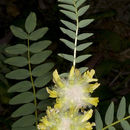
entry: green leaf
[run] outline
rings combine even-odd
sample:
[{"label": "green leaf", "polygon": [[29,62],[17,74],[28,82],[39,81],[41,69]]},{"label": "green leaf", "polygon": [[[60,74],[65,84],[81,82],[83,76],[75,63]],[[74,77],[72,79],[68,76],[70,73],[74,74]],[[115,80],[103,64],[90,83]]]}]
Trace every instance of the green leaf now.
[{"label": "green leaf", "polygon": [[40,39],[47,33],[48,29],[47,27],[42,27],[44,28],[41,28],[31,33],[29,37],[30,40],[35,41]]},{"label": "green leaf", "polygon": [[103,123],[99,112],[96,110],[95,113],[95,120],[96,126],[96,130],[102,130],[103,126]]},{"label": "green leaf", "polygon": [[40,52],[36,54],[34,54],[31,58],[31,64],[39,64],[45,61],[52,53],[53,52],[49,50],[45,50],[47,51]]},{"label": "green leaf", "polygon": [[69,4],[73,4],[73,1],[71,0],[58,0],[58,2]]},{"label": "green leaf", "polygon": [[25,127],[15,127],[11,129],[13,130],[37,130],[35,126],[29,126]]},{"label": "green leaf", "polygon": [[23,92],[27,91],[32,88],[32,85],[30,81],[22,81],[18,83],[17,83],[10,88],[9,88],[8,92],[10,93],[15,92]]},{"label": "green leaf", "polygon": [[85,72],[87,72],[85,71],[89,68],[87,67],[82,67],[79,69],[81,74]]},{"label": "green leaf", "polygon": [[91,6],[88,5],[86,6],[85,6],[79,9],[78,11],[78,15],[79,17],[85,14],[85,13],[89,8]]},{"label": "green leaf", "polygon": [[82,51],[87,48],[91,45],[92,45],[92,42],[87,42],[89,43],[80,44],[82,45],[77,46],[77,51]]},{"label": "green leaf", "polygon": [[108,125],[112,123],[114,118],[114,103],[112,102],[109,106],[106,112],[105,117],[105,123]]},{"label": "green leaf", "polygon": [[87,19],[85,20],[81,20],[79,23],[79,28],[83,28],[87,26],[92,22],[95,20],[93,19]]},{"label": "green leaf", "polygon": [[29,116],[25,116],[21,118],[14,123],[13,123],[12,127],[24,127],[33,125],[35,122],[35,116],[33,115],[27,115]]},{"label": "green leaf", "polygon": [[19,80],[25,79],[29,77],[29,71],[25,69],[19,69],[12,71],[7,74],[6,73],[6,78],[10,79],[14,79]]},{"label": "green leaf", "polygon": [[130,113],[130,104],[128,109],[129,115]]},{"label": "green leaf", "polygon": [[60,77],[66,78],[65,77],[67,78],[69,74],[70,73],[63,73],[59,75],[61,76]]},{"label": "green leaf", "polygon": [[78,40],[84,40],[88,38],[94,34],[92,33],[82,33],[84,34],[80,34],[78,37]]},{"label": "green leaf", "polygon": [[117,130],[112,126],[107,129],[109,130]]},{"label": "green leaf", "polygon": [[87,55],[89,54],[85,55],[82,55],[77,57],[76,59],[76,63],[79,63],[85,60],[91,56],[92,55]]},{"label": "green leaf", "polygon": [[18,57],[12,57],[5,60],[4,62],[7,64],[19,67],[23,67],[27,65],[28,63],[27,59],[26,58],[21,56],[16,56]]},{"label": "green leaf", "polygon": [[72,31],[61,27],[62,28],[60,28],[62,32],[69,36],[70,38],[75,39],[76,34],[74,34],[76,33]]},{"label": "green leaf", "polygon": [[33,103],[27,103],[29,104],[25,104],[20,107],[14,112],[13,112],[11,116],[14,117],[18,117],[27,115],[31,114],[35,111],[35,107]]},{"label": "green leaf", "polygon": [[72,55],[60,53],[57,55],[69,61],[73,62],[73,58],[74,59]]},{"label": "green leaf", "polygon": [[76,10],[74,6],[65,4],[59,4],[58,6],[70,11],[75,12]]},{"label": "green leaf", "polygon": [[52,77],[52,72],[50,72],[48,73],[43,75],[37,78],[36,77],[35,83],[36,87],[40,88],[43,87],[51,81]]},{"label": "green leaf", "polygon": [[34,96],[32,92],[26,92],[22,93],[12,98],[9,103],[12,105],[19,104],[28,103],[34,100]]},{"label": "green leaf", "polygon": [[61,41],[67,46],[71,49],[74,50],[75,46],[73,43],[65,39],[60,39],[60,41]]},{"label": "green leaf", "polygon": [[28,37],[27,33],[23,31],[23,29],[12,25],[11,27],[10,25],[10,28],[14,36],[19,38],[22,39],[28,39]]},{"label": "green leaf", "polygon": [[124,130],[130,130],[130,126],[128,122],[129,121],[124,120],[120,122],[123,129]]},{"label": "green leaf", "polygon": [[48,72],[54,67],[54,63],[47,63],[40,65],[34,68],[32,72],[32,75],[36,77],[38,77]]},{"label": "green leaf", "polygon": [[49,98],[49,94],[47,93],[46,88],[43,88],[39,90],[36,95],[37,99],[42,100],[48,99]]},{"label": "green leaf", "polygon": [[60,12],[61,12],[67,16],[69,18],[73,20],[76,20],[77,18],[76,14],[72,12],[64,10],[60,10]]},{"label": "green leaf", "polygon": [[36,27],[36,14],[33,12],[31,12],[27,18],[25,22],[25,28],[28,33],[29,33],[33,32]]},{"label": "green leaf", "polygon": [[124,118],[124,117],[126,113],[126,102],[125,97],[122,97],[122,98],[119,105],[117,112],[117,119],[119,120],[123,118]]},{"label": "green leaf", "polygon": [[76,7],[79,8],[82,4],[86,2],[86,0],[78,0],[76,4]]},{"label": "green leaf", "polygon": [[48,47],[51,43],[52,42],[48,40],[45,40],[41,41],[34,43],[30,46],[30,52],[35,53],[41,52],[42,51]]},{"label": "green leaf", "polygon": [[47,106],[52,106],[52,102],[53,103],[51,98],[51,100],[49,99],[41,101],[40,101],[37,107],[39,110],[44,111],[47,109]]},{"label": "green leaf", "polygon": [[82,4],[86,2],[86,0],[78,0],[76,4],[76,7],[79,8]]},{"label": "green leaf", "polygon": [[16,44],[18,45],[11,46],[6,48],[5,51],[10,54],[15,54],[15,55],[19,54],[23,54],[23,53],[27,52],[27,46],[26,46],[23,44]]},{"label": "green leaf", "polygon": [[76,30],[76,25],[70,22],[63,20],[60,21],[65,25],[65,26],[74,31]]}]

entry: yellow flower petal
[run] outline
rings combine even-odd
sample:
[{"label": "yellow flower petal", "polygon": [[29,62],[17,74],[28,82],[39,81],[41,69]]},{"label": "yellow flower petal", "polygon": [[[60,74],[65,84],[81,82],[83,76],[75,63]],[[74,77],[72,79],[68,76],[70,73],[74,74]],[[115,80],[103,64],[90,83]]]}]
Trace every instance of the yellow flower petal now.
[{"label": "yellow flower petal", "polygon": [[93,93],[94,90],[100,86],[100,84],[98,83],[94,83],[96,84],[90,84],[88,90],[87,88],[88,92]]},{"label": "yellow flower petal", "polygon": [[74,80],[74,70],[75,70],[74,66],[72,66],[69,74],[69,80]]},{"label": "yellow flower petal", "polygon": [[64,86],[63,82],[61,80],[59,75],[58,74],[57,70],[56,69],[53,73],[53,79],[56,84],[60,87],[63,88]]},{"label": "yellow flower petal", "polygon": [[83,116],[82,122],[84,122],[88,120],[92,117],[93,111],[91,108],[90,110],[86,112]]},{"label": "yellow flower petal", "polygon": [[47,92],[50,94],[49,97],[56,98],[57,96],[57,92],[55,90],[51,90],[48,88],[46,88]]},{"label": "yellow flower petal", "polygon": [[100,98],[96,97],[94,98],[87,98],[86,101],[87,102],[95,106],[96,107],[98,105],[99,99]]}]

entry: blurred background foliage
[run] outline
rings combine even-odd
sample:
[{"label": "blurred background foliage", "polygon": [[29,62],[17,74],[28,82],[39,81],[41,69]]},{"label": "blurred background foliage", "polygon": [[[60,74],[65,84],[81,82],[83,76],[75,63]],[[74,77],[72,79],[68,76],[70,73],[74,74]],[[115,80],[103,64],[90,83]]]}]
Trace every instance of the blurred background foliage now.
[{"label": "blurred background foliage", "polygon": [[[94,18],[95,20],[92,24],[83,30],[85,32],[93,32],[95,35],[90,38],[89,41],[93,41],[93,45],[86,50],[82,52],[84,54],[90,52],[93,56],[87,61],[83,62],[81,66],[86,66],[90,68],[94,68],[96,71],[96,76],[101,84],[100,88],[96,89],[95,95],[100,97],[100,103],[98,109],[103,116],[109,104],[113,100],[117,105],[119,102],[121,97],[125,96],[129,105],[130,103],[130,0],[88,0],[87,3],[91,5],[89,10],[84,16],[84,18]],[[10,115],[14,109],[14,107],[7,104],[9,100],[12,95],[7,93],[8,88],[13,84],[12,81],[5,79],[4,74],[10,71],[11,67],[7,66],[3,62],[7,55],[4,51],[4,48],[10,45],[20,43],[19,39],[15,38],[12,34],[9,28],[11,24],[23,27],[25,19],[30,12],[32,11],[36,12],[38,20],[38,27],[46,26],[50,29],[46,36],[46,39],[52,40],[53,44],[49,47],[53,52],[52,58],[56,64],[55,68],[57,68],[61,73],[69,70],[71,66],[69,62],[57,56],[57,53],[71,52],[68,48],[59,41],[59,38],[65,37],[58,28],[61,26],[60,19],[66,19],[66,17],[60,13],[57,4],[57,0],[27,0],[29,1],[21,0],[0,0],[0,130],[10,130],[10,126],[13,121],[10,117]]]}]

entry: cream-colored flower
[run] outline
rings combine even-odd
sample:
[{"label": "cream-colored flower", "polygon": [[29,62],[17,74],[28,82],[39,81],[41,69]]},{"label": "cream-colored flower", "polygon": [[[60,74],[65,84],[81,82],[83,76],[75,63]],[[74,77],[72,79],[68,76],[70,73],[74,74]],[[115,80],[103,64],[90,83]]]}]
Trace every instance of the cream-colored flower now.
[{"label": "cream-colored flower", "polygon": [[81,75],[79,70],[72,67],[69,74],[68,79],[64,79],[59,76],[57,71],[56,69],[53,73],[53,80],[55,84],[55,85],[52,91],[48,88],[47,87],[47,91],[50,95],[50,97],[55,98],[56,98],[56,103],[55,108],[59,108],[58,109],[62,108],[66,110],[72,106],[78,108],[94,105],[95,106],[97,106],[98,102],[99,102],[98,97],[91,97],[91,93],[101,84],[97,83],[98,80],[94,78],[93,77],[95,73],[95,71],[93,70],[85,72],[83,75]]},{"label": "cream-colored flower", "polygon": [[92,130],[93,126],[95,126],[95,123],[91,123],[87,121],[92,117],[93,110],[92,109],[86,112],[83,113],[85,114],[80,114],[78,113],[78,109],[72,108],[71,108],[65,112],[57,111],[55,109],[51,109],[51,107],[48,107],[47,112],[47,116],[43,117],[40,121],[41,121],[38,126],[38,129],[41,130]]}]

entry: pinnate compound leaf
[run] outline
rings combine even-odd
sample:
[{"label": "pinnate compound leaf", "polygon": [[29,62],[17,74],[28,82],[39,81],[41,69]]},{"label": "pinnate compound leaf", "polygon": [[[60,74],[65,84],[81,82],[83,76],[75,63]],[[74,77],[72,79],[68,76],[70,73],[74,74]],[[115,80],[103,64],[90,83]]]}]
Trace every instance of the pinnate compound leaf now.
[{"label": "pinnate compound leaf", "polygon": [[85,12],[89,9],[89,5],[88,5],[86,6],[85,6],[79,9],[78,14],[79,17],[85,14]]},{"label": "pinnate compound leaf", "polygon": [[71,49],[74,50],[75,46],[73,43],[65,39],[60,39],[60,41],[61,41],[67,46]]},{"label": "pinnate compound leaf", "polygon": [[69,61],[73,62],[73,56],[68,54],[59,53],[58,55],[63,58]]},{"label": "pinnate compound leaf", "polygon": [[30,52],[35,53],[41,52],[42,51],[48,47],[51,43],[52,42],[48,40],[44,40],[42,41],[36,42],[31,45],[30,48]]},{"label": "pinnate compound leaf", "polygon": [[34,83],[35,83],[36,87],[40,88],[45,86],[45,85],[51,81],[52,77],[52,72],[50,72],[48,73],[43,75],[37,78],[36,79]]},{"label": "pinnate compound leaf", "polygon": [[108,125],[112,123],[114,119],[114,103],[112,102],[109,106],[106,112],[105,117],[105,123]]},{"label": "pinnate compound leaf", "polygon": [[86,2],[86,0],[78,0],[76,4],[76,7],[79,8],[82,4]]},{"label": "pinnate compound leaf", "polygon": [[33,115],[27,115],[29,116],[25,116],[21,118],[14,123],[13,123],[12,127],[14,128],[17,127],[21,127],[32,126],[35,122],[35,116]]},{"label": "pinnate compound leaf", "polygon": [[10,28],[14,36],[20,38],[21,39],[25,39],[23,40],[28,39],[28,36],[26,32],[24,32],[22,28],[17,27],[13,25],[11,26],[10,27]]},{"label": "pinnate compound leaf", "polygon": [[25,79],[29,77],[29,71],[25,69],[19,69],[12,71],[7,74],[6,73],[6,78],[10,79],[14,79],[19,80]]},{"label": "pinnate compound leaf", "polygon": [[52,51],[48,50],[34,54],[31,58],[31,64],[39,64],[45,61],[52,53]]},{"label": "pinnate compound leaf", "polygon": [[123,129],[124,130],[130,130],[130,123],[129,125],[128,121],[124,120],[120,122]]},{"label": "pinnate compound leaf", "polygon": [[76,63],[79,63],[85,60],[91,56],[92,55],[87,55],[89,54],[85,55],[82,55],[77,57],[76,59]]},{"label": "pinnate compound leaf", "polygon": [[87,19],[85,20],[81,20],[79,23],[79,28],[83,28],[87,26],[92,22],[95,20],[93,19]]},{"label": "pinnate compound leaf", "polygon": [[32,72],[32,75],[36,77],[38,77],[48,72],[54,67],[54,63],[47,63],[40,65],[34,68]]},{"label": "pinnate compound leaf", "polygon": [[59,4],[58,6],[70,11],[75,12],[75,10],[76,10],[74,6],[65,4]]},{"label": "pinnate compound leaf", "polygon": [[61,27],[62,28],[60,28],[62,32],[70,37],[70,38],[75,39],[75,34],[76,36],[75,32],[72,31]]},{"label": "pinnate compound leaf", "polygon": [[13,54],[17,55],[18,54],[22,54],[26,52],[27,52],[27,46],[23,44],[16,44],[18,45],[11,46],[6,48],[5,51],[9,54]]},{"label": "pinnate compound leaf", "polygon": [[34,30],[36,27],[36,14],[33,12],[31,12],[27,18],[25,22],[25,28],[28,33],[31,33],[33,30],[34,32]]},{"label": "pinnate compound leaf", "polygon": [[10,88],[9,88],[8,92],[10,93],[15,92],[24,92],[29,90],[30,88],[31,90],[32,85],[30,81],[22,81],[18,83],[17,83]]},{"label": "pinnate compound leaf", "polygon": [[78,36],[78,40],[84,40],[92,36],[94,34],[92,33],[85,33],[81,34]]},{"label": "pinnate compound leaf", "polygon": [[9,103],[12,105],[19,104],[28,103],[34,100],[34,96],[32,92],[26,92],[22,93],[12,98]]},{"label": "pinnate compound leaf", "polygon": [[58,0],[58,2],[60,2],[68,4],[73,4],[73,0]]},{"label": "pinnate compound leaf", "polygon": [[76,14],[72,12],[64,10],[60,10],[60,12],[61,12],[67,16],[69,18],[73,20],[76,20],[77,18]]},{"label": "pinnate compound leaf", "polygon": [[13,130],[37,130],[35,126],[29,126],[25,127],[15,127],[11,129]]},{"label": "pinnate compound leaf", "polygon": [[31,33],[29,37],[30,40],[35,41],[40,39],[47,33],[48,29],[47,27],[42,27],[44,28],[41,28]]},{"label": "pinnate compound leaf", "polygon": [[117,119],[119,120],[123,118],[124,118],[124,117],[126,113],[126,101],[125,97],[122,97],[122,98],[119,105],[117,112]]},{"label": "pinnate compound leaf", "polygon": [[27,65],[28,63],[27,59],[26,58],[21,56],[16,56],[18,57],[12,57],[5,60],[4,62],[7,64],[19,67],[23,67]]},{"label": "pinnate compound leaf", "polygon": [[92,45],[92,42],[88,42],[90,43],[85,43],[78,46],[77,47],[77,51],[81,51],[85,49],[91,45]]},{"label": "pinnate compound leaf", "polygon": [[96,130],[102,130],[103,126],[103,123],[99,112],[96,110],[95,113],[95,120],[96,126]]},{"label": "pinnate compound leaf", "polygon": [[60,21],[65,25],[65,26],[74,31],[76,30],[76,25],[70,22],[63,20]]},{"label": "pinnate compound leaf", "polygon": [[33,103],[27,103],[29,104],[25,104],[20,107],[14,112],[13,112],[11,116],[14,117],[18,117],[27,115],[31,114],[35,111],[35,107]]},{"label": "pinnate compound leaf", "polygon": [[48,99],[49,98],[49,94],[47,93],[46,88],[43,88],[39,90],[36,95],[37,99],[42,100]]}]

